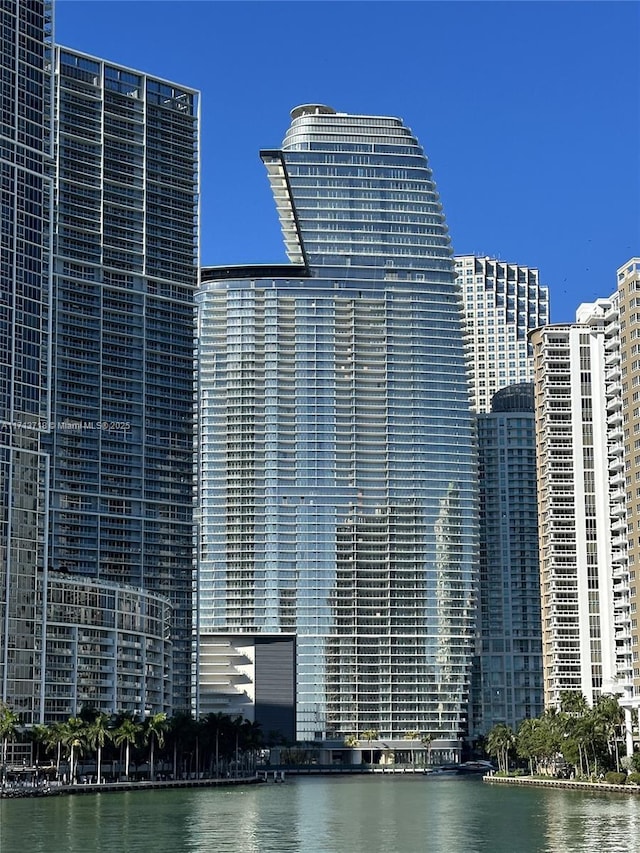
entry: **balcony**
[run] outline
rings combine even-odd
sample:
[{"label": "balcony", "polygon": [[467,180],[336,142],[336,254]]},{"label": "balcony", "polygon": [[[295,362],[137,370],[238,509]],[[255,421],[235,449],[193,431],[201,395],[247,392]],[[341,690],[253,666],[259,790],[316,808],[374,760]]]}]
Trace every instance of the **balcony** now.
[{"label": "balcony", "polygon": [[618,424],[622,424],[622,420],[623,421],[621,408],[616,408],[607,417],[607,423],[609,427],[614,426]]}]

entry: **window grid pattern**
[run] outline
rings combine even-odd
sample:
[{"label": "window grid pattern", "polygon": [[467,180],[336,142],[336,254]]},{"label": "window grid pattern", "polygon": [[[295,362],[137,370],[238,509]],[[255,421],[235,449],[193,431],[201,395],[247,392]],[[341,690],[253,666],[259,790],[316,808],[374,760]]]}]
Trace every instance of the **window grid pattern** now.
[{"label": "window grid pattern", "polygon": [[54,299],[53,430],[49,442],[52,460],[50,560],[54,568],[109,581],[135,585],[169,597],[173,606],[174,708],[190,707],[193,600],[193,485],[193,296],[197,281],[198,93],[61,47],[56,54],[57,176]]},{"label": "window grid pattern", "polygon": [[[295,631],[297,635],[298,738],[340,737],[373,728],[387,738],[417,729],[448,742],[461,734],[474,630],[477,532],[474,442],[469,408],[461,309],[444,220],[424,154],[399,120],[321,114],[295,118],[282,152],[263,152],[292,259],[308,258],[310,279],[239,279],[207,283],[199,292],[199,353],[201,536],[200,557],[200,631]],[[409,203],[417,205],[406,232],[387,229],[385,225]],[[351,127],[364,148],[351,155]]]},{"label": "window grid pattern", "polygon": [[510,385],[533,380],[533,363],[528,336],[529,331],[549,323],[549,289],[540,283],[538,269],[507,263],[495,259],[470,256],[457,256],[456,261],[457,280],[464,298],[466,333],[471,381],[472,407],[479,413],[489,412],[493,395],[500,389]]},{"label": "window grid pattern", "polygon": [[486,735],[497,723],[508,723],[515,731],[522,720],[539,716],[543,710],[541,625],[535,439],[535,424],[533,410],[533,385],[527,383],[508,387],[494,396],[492,412],[478,416],[480,504],[480,601],[478,626],[480,641],[471,708],[472,736]]},{"label": "window grid pattern", "polygon": [[50,255],[49,239],[51,188],[48,176],[49,140],[45,127],[50,95],[49,53],[51,9],[49,3],[5,0],[0,7],[0,490],[0,702],[9,703],[25,723],[39,722],[41,711],[40,696],[33,669],[39,664],[38,633],[42,620],[41,600],[36,593],[39,573],[44,567],[45,505],[45,460],[40,451],[40,433],[48,424],[47,370]]}]

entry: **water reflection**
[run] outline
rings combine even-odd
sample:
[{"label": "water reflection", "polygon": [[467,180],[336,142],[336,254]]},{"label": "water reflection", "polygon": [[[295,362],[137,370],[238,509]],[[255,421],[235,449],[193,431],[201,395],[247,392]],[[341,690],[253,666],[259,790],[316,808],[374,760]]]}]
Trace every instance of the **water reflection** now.
[{"label": "water reflection", "polygon": [[606,853],[638,853],[640,833],[640,797],[486,785],[479,780],[451,779],[346,777],[301,779],[237,789],[176,790],[0,801],[0,848],[3,853],[153,853]]},{"label": "water reflection", "polygon": [[[596,794],[587,796],[567,791],[562,797],[547,796],[545,806],[545,853],[554,853],[563,849],[568,853],[623,853],[640,849],[640,803],[637,796]],[[556,792],[544,791],[550,795]]]},{"label": "water reflection", "polygon": [[299,786],[290,784],[280,785],[271,784],[238,789],[200,791],[193,799],[189,825],[184,847],[179,849],[189,853],[267,853],[272,850],[287,853],[304,849],[300,846],[299,827],[301,816],[297,806]]}]

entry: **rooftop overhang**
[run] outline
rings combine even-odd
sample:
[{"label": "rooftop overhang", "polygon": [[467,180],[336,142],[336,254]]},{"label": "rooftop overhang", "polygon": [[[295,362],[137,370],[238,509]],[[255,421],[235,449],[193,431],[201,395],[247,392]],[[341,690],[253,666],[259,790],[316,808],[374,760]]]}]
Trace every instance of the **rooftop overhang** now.
[{"label": "rooftop overhang", "polygon": [[251,265],[219,266],[202,267],[200,281],[203,285],[208,282],[226,280],[256,279],[294,279],[308,277],[310,273],[305,265],[293,264],[253,264]]},{"label": "rooftop overhang", "polygon": [[298,222],[292,197],[291,188],[282,151],[276,150],[264,150],[259,153],[266,167],[282,229],[287,255],[293,264],[305,264],[306,260]]}]

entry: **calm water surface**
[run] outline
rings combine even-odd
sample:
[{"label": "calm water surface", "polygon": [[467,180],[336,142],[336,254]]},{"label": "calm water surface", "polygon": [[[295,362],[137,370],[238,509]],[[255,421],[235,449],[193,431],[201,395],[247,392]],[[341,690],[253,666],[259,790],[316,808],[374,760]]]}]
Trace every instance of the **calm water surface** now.
[{"label": "calm water surface", "polygon": [[487,785],[476,779],[373,778],[291,778],[284,784],[267,784],[243,788],[154,791],[0,801],[0,852],[5,853],[412,853],[489,853],[638,853],[640,849],[640,797]]}]

